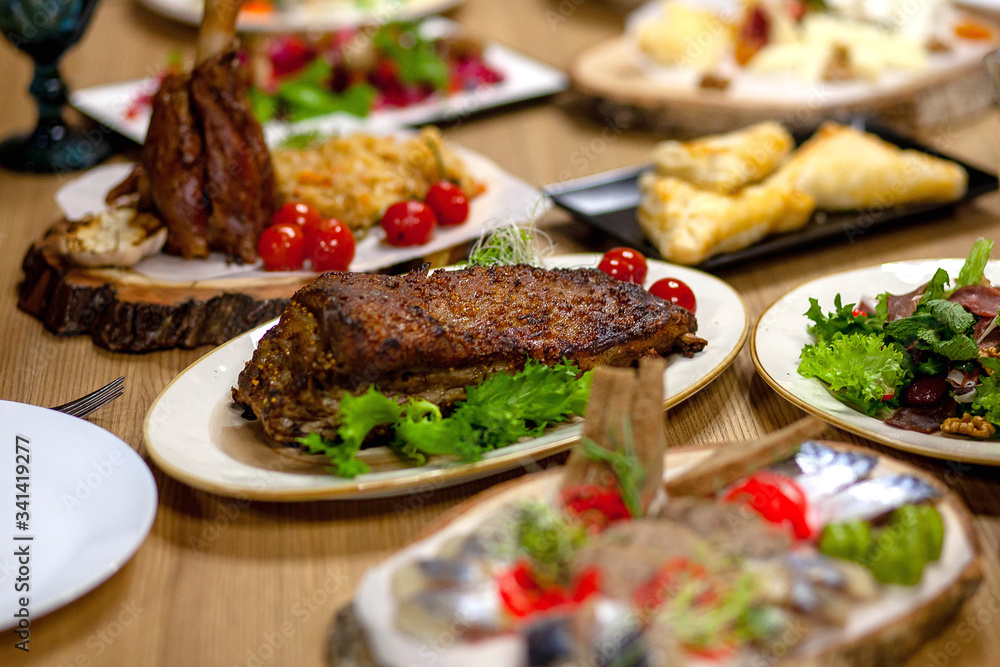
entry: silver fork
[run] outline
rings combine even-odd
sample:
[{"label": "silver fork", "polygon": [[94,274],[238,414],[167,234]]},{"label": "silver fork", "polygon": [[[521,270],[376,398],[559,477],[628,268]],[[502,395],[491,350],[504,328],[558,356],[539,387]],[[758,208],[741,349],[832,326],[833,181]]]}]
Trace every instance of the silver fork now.
[{"label": "silver fork", "polygon": [[123,395],[124,375],[101,388],[75,400],[62,405],[56,406],[51,409],[77,417],[83,417]]}]

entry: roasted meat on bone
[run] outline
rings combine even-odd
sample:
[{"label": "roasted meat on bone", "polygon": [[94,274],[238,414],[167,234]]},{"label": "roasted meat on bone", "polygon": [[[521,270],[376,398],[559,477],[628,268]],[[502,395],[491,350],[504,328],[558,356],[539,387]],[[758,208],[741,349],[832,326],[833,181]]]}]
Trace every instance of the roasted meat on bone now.
[{"label": "roasted meat on bone", "polygon": [[129,192],[138,192],[140,209],[155,213],[167,226],[166,252],[189,258],[204,257],[215,249],[241,262],[255,261],[257,237],[270,221],[275,209],[275,177],[261,127],[250,108],[235,47],[235,22],[242,0],[206,0],[204,16],[199,34],[196,66],[187,74],[167,74],[153,100],[152,114],[139,165],[131,176],[108,197],[113,199]]}]

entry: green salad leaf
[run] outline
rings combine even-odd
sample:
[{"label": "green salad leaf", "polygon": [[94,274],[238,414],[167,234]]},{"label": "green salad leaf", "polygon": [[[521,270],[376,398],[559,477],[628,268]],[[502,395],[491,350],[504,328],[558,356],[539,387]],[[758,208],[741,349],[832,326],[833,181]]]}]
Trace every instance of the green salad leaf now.
[{"label": "green salad leaf", "polygon": [[976,319],[961,306],[944,300],[933,300],[919,306],[914,315],[884,324],[885,335],[906,346],[914,344],[921,349],[930,351],[956,361],[975,359],[978,355],[978,347],[973,339],[966,334],[974,325]]},{"label": "green salad leaf", "polygon": [[401,403],[397,397],[384,395],[373,386],[358,396],[346,395],[340,403],[340,424],[336,440],[330,440],[313,433],[297,440],[311,453],[324,454],[331,460],[330,471],[339,476],[352,477],[370,470],[366,464],[355,457],[363,442],[374,429],[381,426],[391,435],[390,446],[399,457],[422,464],[428,456],[449,455],[466,462],[478,461],[485,452],[509,445],[524,437],[535,437],[554,424],[585,413],[592,377],[592,372],[581,373],[576,365],[566,360],[551,367],[530,359],[518,373],[498,373],[478,385],[466,387],[467,399],[458,403],[450,415],[444,416],[436,405],[427,401],[413,399]]},{"label": "green salad leaf", "polygon": [[898,390],[910,376],[906,352],[894,345],[887,344],[882,336],[877,334],[850,334],[807,346],[803,349],[798,372],[806,377],[815,377],[827,383],[838,398],[871,416],[880,416],[890,404],[884,397],[896,395]]},{"label": "green salad leaf", "polygon": [[447,88],[449,77],[447,64],[438,53],[434,40],[423,36],[416,22],[398,22],[385,25],[376,30],[372,38],[376,47],[394,61],[399,71],[400,78],[405,82],[414,84],[427,83],[438,89]]},{"label": "green salad leaf", "polygon": [[986,420],[996,424],[1000,424],[1000,360],[986,357],[979,360],[985,372],[980,375],[980,383],[976,390],[976,398],[971,405],[971,413],[983,416]]},{"label": "green salad leaf", "polygon": [[810,306],[804,315],[814,322],[807,330],[819,341],[828,341],[837,336],[856,334],[865,334],[880,333],[882,322],[878,315],[872,316],[853,314],[856,303],[842,304],[841,294],[837,294],[834,301],[834,311],[828,314],[824,313],[817,299],[809,298]]},{"label": "green salad leaf", "polygon": [[968,333],[973,327],[976,321],[974,315],[957,303],[939,299],[927,301],[924,306],[929,309],[931,315],[941,323],[946,325],[954,335]]},{"label": "green salad leaf", "polygon": [[330,464],[326,470],[340,477],[350,478],[369,472],[369,466],[356,458],[357,449],[353,449],[349,446],[344,446],[327,439],[316,433],[309,433],[304,437],[296,439],[298,443],[311,454],[320,454],[327,457]]},{"label": "green salad leaf", "polygon": [[923,294],[921,296],[920,305],[932,300],[942,299],[945,294],[945,289],[950,283],[950,278],[946,270],[942,268],[938,268],[935,273],[925,287]]},{"label": "green salad leaf", "polygon": [[365,82],[355,84],[340,93],[333,92],[328,84],[333,74],[332,66],[322,58],[317,58],[298,73],[283,80],[275,93],[270,94],[252,86],[248,93],[252,111],[261,123],[281,115],[293,123],[326,114],[342,112],[361,117],[367,116],[377,95],[377,89]]},{"label": "green salad leaf", "polygon": [[993,247],[993,241],[985,238],[980,238],[975,243],[958,276],[955,281],[955,289],[972,285],[977,285],[982,282],[984,271]]}]

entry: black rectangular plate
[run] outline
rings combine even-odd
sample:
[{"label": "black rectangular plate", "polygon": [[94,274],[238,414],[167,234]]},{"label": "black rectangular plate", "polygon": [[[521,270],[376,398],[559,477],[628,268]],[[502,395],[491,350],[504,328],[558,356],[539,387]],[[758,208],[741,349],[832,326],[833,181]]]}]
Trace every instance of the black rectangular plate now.
[{"label": "black rectangular plate", "polygon": [[[745,263],[793,249],[835,240],[849,241],[870,230],[887,229],[900,225],[938,218],[957,204],[996,190],[999,186],[997,177],[889,130],[861,121],[855,125],[903,149],[913,149],[958,163],[967,171],[969,179],[966,193],[959,201],[942,204],[915,204],[882,209],[833,212],[817,211],[803,228],[792,232],[770,236],[747,248],[710,257],[697,268],[711,271]],[[639,175],[653,168],[649,164],[602,173],[545,187],[545,191],[556,204],[579,219],[653,258],[660,258],[658,251],[650,244],[638,223],[636,213],[641,196],[638,186]],[[800,144],[812,135],[812,131],[795,134],[796,143]]]}]

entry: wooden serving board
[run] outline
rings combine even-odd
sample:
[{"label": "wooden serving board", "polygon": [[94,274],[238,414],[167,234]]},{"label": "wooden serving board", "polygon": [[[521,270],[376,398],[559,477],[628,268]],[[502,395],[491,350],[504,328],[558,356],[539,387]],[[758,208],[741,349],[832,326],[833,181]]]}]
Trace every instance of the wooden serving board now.
[{"label": "wooden serving board", "polygon": [[[89,269],[70,265],[54,248],[54,237],[68,223],[63,219],[28,249],[22,263],[24,278],[18,287],[18,307],[41,321],[55,335],[90,335],[96,345],[113,351],[138,352],[221,344],[281,314],[294,292],[314,280],[316,275],[274,273],[265,277],[244,277],[176,282],[154,280],[132,270],[116,268]],[[465,254],[466,246],[462,245],[388,268],[385,272],[398,273],[428,263],[433,267],[446,266]]]},{"label": "wooden serving board", "polygon": [[[803,651],[806,645],[799,646],[771,664],[787,666],[804,664],[866,667],[875,664],[901,664],[925,643],[946,628],[964,604],[977,590],[982,578],[979,540],[970,513],[958,497],[925,472],[895,459],[880,457],[877,474],[904,473],[920,477],[942,492],[938,505],[945,522],[946,538],[953,531],[959,531],[965,551],[959,554],[965,562],[964,566],[949,567],[942,555],[944,585],[932,597],[921,600],[916,598],[919,586],[913,589],[914,603],[902,613],[895,612],[851,637],[837,638],[835,630],[823,629],[824,633],[835,633],[832,641],[821,641],[818,650]],[[427,540],[454,538],[446,533],[459,521],[465,522],[473,515],[491,516],[502,506],[520,499],[550,496],[557,487],[561,469],[553,469],[506,482],[476,496],[448,511],[430,526],[408,549]],[[371,643],[353,602],[338,610],[332,623],[327,648],[327,662],[332,667],[379,667]],[[665,458],[665,480],[709,456],[718,445],[670,449]],[[821,441],[841,449],[852,449],[871,454],[871,450],[839,442]],[[890,604],[883,599],[873,604]]]},{"label": "wooden serving board", "polygon": [[273,279],[252,281],[233,279],[181,283],[156,281],[128,269],[89,269],[71,266],[52,248],[55,235],[66,223],[62,221],[28,249],[22,264],[24,278],[18,289],[18,304],[21,309],[41,320],[48,330],[58,335],[89,334],[97,345],[115,351],[141,352],[178,347],[187,348],[210,344],[217,345],[257,325],[279,316],[293,293],[312,279],[276,274]]},{"label": "wooden serving board", "polygon": [[870,96],[850,102],[843,102],[818,95],[805,103],[786,100],[779,95],[769,99],[734,98],[725,91],[674,86],[650,76],[636,63],[634,37],[625,35],[598,44],[581,53],[571,65],[570,74],[575,88],[584,95],[582,103],[593,112],[622,128],[634,127],[664,131],[703,133],[723,132],[765,120],[778,120],[793,128],[812,127],[829,118],[848,118],[864,112],[871,120],[905,131],[931,126],[987,109],[993,104],[992,86],[986,68],[980,60],[958,64],[916,77],[904,85],[886,89],[873,88]]}]

